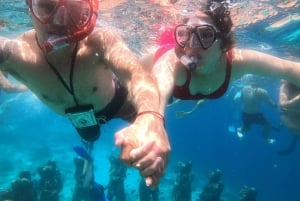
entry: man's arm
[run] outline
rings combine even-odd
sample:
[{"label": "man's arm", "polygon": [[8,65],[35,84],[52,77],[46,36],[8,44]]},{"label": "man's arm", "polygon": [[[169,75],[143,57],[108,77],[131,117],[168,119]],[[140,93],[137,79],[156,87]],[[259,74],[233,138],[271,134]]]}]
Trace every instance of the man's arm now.
[{"label": "man's arm", "polygon": [[12,43],[11,45],[11,40],[8,39],[0,36],[0,68],[1,70],[1,65],[8,59],[11,53],[11,49]]},{"label": "man's arm", "polygon": [[27,89],[26,85],[20,84],[11,83],[6,77],[3,73],[3,72],[0,71],[0,89],[2,89],[7,92],[19,92],[26,91]]},{"label": "man's arm", "polygon": [[133,124],[117,133],[116,136],[116,144],[123,147],[122,148],[121,158],[128,164],[133,165],[140,170],[141,174],[148,179],[147,184],[154,187],[158,184],[159,180],[165,169],[170,150],[170,146],[164,126],[164,119],[159,109],[160,105],[160,99],[158,89],[155,80],[143,67],[137,58],[121,39],[121,38],[109,31],[107,31],[99,35],[104,38],[101,39],[103,45],[104,59],[107,63],[105,64],[110,67],[123,84],[127,87],[131,99],[137,110],[137,117]]},{"label": "man's arm", "polygon": [[[15,44],[14,41],[0,36],[0,69],[4,69],[5,67],[5,63],[9,58],[11,54],[12,56],[12,52],[14,44]],[[27,87],[25,85],[21,84],[17,84],[11,83],[3,73],[3,72],[0,71],[0,88],[7,92],[19,92],[26,91],[27,89]]]},{"label": "man's arm", "polygon": [[98,31],[100,39],[101,47],[101,51],[105,52],[103,56],[107,66],[109,66],[114,73],[122,83],[129,90],[129,94],[133,101],[136,107],[138,113],[140,112],[152,110],[158,112],[160,100],[158,95],[158,91],[156,83],[154,79],[147,72],[140,62],[137,57],[127,46],[121,38],[110,30],[106,30],[102,31]]}]

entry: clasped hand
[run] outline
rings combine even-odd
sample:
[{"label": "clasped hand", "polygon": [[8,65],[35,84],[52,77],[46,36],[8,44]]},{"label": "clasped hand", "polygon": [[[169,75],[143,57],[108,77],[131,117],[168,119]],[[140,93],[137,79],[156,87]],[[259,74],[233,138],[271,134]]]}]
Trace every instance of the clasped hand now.
[{"label": "clasped hand", "polygon": [[145,115],[135,120],[135,122],[129,126],[116,133],[115,138],[115,144],[121,147],[121,154],[120,158],[128,165],[137,168],[142,176],[145,178],[146,185],[152,188],[154,188],[158,186],[160,178],[163,176],[167,164],[170,151],[170,146],[168,138],[164,126],[164,122],[160,119],[153,116]]}]

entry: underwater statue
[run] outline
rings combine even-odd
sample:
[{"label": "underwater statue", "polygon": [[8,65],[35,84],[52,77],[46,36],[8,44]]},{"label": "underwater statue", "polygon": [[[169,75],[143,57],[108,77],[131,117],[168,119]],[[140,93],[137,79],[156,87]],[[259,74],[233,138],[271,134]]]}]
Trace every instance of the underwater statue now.
[{"label": "underwater statue", "polygon": [[222,174],[221,170],[217,169],[218,170],[213,171],[210,175],[208,184],[205,186],[197,201],[221,201],[221,196],[224,186],[224,185],[221,179],[222,175]]},{"label": "underwater statue", "polygon": [[174,186],[172,192],[172,201],[191,201],[191,192],[192,194],[191,186],[194,176],[192,172],[192,166],[191,162],[184,163],[182,162],[178,162],[177,166],[178,170],[177,178],[176,178]]},{"label": "underwater statue", "polygon": [[241,190],[240,193],[240,201],[256,201],[257,195],[258,194],[255,188],[253,187],[244,186]]}]

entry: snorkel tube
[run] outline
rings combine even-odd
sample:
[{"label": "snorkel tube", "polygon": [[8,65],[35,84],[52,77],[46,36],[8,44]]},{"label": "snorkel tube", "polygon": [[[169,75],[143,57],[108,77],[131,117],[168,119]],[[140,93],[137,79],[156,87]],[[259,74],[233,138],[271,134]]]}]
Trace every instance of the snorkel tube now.
[{"label": "snorkel tube", "polygon": [[84,39],[86,37],[92,32],[96,24],[96,22],[98,15],[98,11],[99,5],[98,0],[91,0],[92,6],[92,16],[88,24],[84,27],[83,28],[73,32],[68,35],[63,35],[49,34],[48,40],[44,41],[43,45],[47,53],[51,52],[51,51],[65,46],[73,42],[77,42]]},{"label": "snorkel tube", "polygon": [[54,34],[49,34],[48,38],[47,40],[43,42],[43,46],[47,53],[51,52],[52,51],[63,47],[67,45],[68,45],[69,41],[67,36],[63,36]]},{"label": "snorkel tube", "polygon": [[190,57],[186,55],[182,55],[180,58],[180,61],[188,70],[193,71],[197,68],[197,62],[199,60],[195,57]]},{"label": "snorkel tube", "polygon": [[175,49],[175,53],[177,57],[178,57],[180,61],[189,71],[193,71],[196,70],[197,66],[198,58],[193,56],[190,57],[185,54],[184,53],[182,48],[177,45],[176,45]]}]

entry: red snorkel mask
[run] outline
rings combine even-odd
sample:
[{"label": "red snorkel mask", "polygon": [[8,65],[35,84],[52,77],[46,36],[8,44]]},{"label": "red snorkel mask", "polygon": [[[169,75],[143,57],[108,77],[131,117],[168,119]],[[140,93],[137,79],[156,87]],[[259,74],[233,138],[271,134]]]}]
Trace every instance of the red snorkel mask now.
[{"label": "red snorkel mask", "polygon": [[42,24],[48,24],[59,27],[65,32],[63,33],[55,33],[55,31],[48,33],[48,38],[43,44],[46,51],[49,52],[57,47],[65,45],[71,42],[76,42],[82,40],[92,32],[95,26],[97,18],[98,7],[99,5],[98,0],[27,0],[29,7],[31,13],[34,18]]}]

